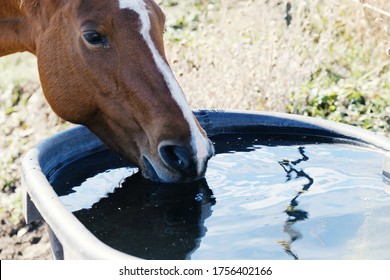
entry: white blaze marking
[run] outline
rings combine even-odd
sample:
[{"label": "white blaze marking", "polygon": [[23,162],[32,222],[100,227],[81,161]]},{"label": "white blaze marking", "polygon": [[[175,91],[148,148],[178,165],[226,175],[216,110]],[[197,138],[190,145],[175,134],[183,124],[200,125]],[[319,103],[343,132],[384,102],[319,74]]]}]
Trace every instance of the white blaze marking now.
[{"label": "white blaze marking", "polygon": [[172,71],[168,65],[160,55],[150,35],[151,23],[148,10],[147,9],[144,0],[120,0],[119,5],[121,9],[130,9],[134,11],[140,16],[141,26],[140,32],[150,49],[157,67],[162,74],[173,97],[181,109],[185,118],[189,124],[192,137],[192,144],[196,149],[196,153],[198,157],[198,172],[201,172],[202,165],[208,154],[207,147],[208,141],[201,133],[194,120],[193,114],[188,105],[181,88],[176,80]]}]

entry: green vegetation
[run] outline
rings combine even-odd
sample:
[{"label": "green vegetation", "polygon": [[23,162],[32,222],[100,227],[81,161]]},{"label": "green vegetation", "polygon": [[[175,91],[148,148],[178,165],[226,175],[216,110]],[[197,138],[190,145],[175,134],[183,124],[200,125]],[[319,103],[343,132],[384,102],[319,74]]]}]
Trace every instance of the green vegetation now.
[{"label": "green vegetation", "polygon": [[[17,112],[23,112],[31,96],[28,92],[38,88],[36,71],[34,67],[34,62],[33,58],[25,59],[29,56],[24,55],[20,55],[14,58],[10,57],[1,58],[0,63],[0,94],[0,149],[1,153],[0,162],[0,182],[1,190],[7,192],[12,191],[16,188],[15,177],[19,175],[18,168],[14,163],[20,156],[20,147],[25,144],[24,138],[18,133],[19,137],[11,135],[15,132],[20,132],[25,130],[25,120]],[[14,140],[18,139],[21,143],[16,144]],[[28,86],[32,89],[27,89]]]},{"label": "green vegetation", "polygon": [[[158,0],[167,17],[165,37],[167,57],[190,103],[193,108],[248,109],[286,112],[324,118],[355,125],[384,134],[390,134],[390,57],[386,54],[390,41],[384,30],[389,20],[366,10],[351,0],[315,0],[311,1],[291,0],[236,0],[232,1],[218,0],[190,0],[186,1]],[[29,54],[17,54],[0,59],[0,213],[13,210],[15,222],[20,213],[20,196],[18,192],[20,184],[20,157],[27,150],[49,135],[63,129],[66,125],[56,117],[45,102],[39,83],[35,58]],[[390,2],[386,0],[372,0],[373,4],[390,11]]]},{"label": "green vegetation", "polygon": [[9,216],[12,224],[19,224],[22,216],[20,184],[20,163],[22,155],[45,137],[63,128],[64,124],[51,111],[48,107],[41,91],[36,63],[36,58],[30,54],[24,53],[0,58],[0,218],[2,215]]},{"label": "green vegetation", "polygon": [[[385,54],[390,42],[383,29],[389,21],[383,17],[378,20],[379,15],[363,9],[361,5],[350,0],[336,1],[276,1],[194,1],[159,1],[167,14],[166,41],[168,58],[193,108],[222,108],[255,109],[273,111],[281,111],[331,119],[359,126],[383,133],[388,132],[389,70],[390,58]],[[390,9],[389,2],[378,0],[373,3],[384,9]]]},{"label": "green vegetation", "polygon": [[[355,79],[345,78],[332,71],[333,70],[324,68],[319,69],[307,83],[299,87],[299,90],[291,94],[291,102],[287,107],[288,112],[310,116],[325,118],[335,121],[342,122],[358,126],[378,132],[382,132],[388,134],[390,130],[390,91],[389,81],[385,79],[378,81],[380,84],[374,84],[370,78]],[[384,65],[381,71],[388,71],[388,65]]]},{"label": "green vegetation", "polygon": [[169,10],[169,16],[167,17],[166,26],[165,39],[175,43],[181,43],[185,40],[187,40],[197,35],[200,25],[211,23],[214,19],[210,15],[209,11],[216,9],[220,9],[221,5],[221,0],[211,0],[209,1],[201,0],[183,1],[161,0],[157,1],[164,10]]},{"label": "green vegetation", "polygon": [[[359,19],[360,14],[356,13],[352,14],[347,7],[339,9],[340,17],[330,24],[325,10],[318,7],[317,11],[319,21],[308,20],[306,32],[320,36],[326,35],[328,39],[328,51],[316,68],[310,73],[310,77],[299,85],[291,92],[290,101],[287,107],[287,112],[323,118],[346,123],[389,135],[390,129],[390,77],[389,73],[390,57],[386,56],[386,35],[379,25],[375,25],[374,17],[380,16],[371,14]],[[315,48],[319,44],[319,40],[313,40],[311,48]]]}]

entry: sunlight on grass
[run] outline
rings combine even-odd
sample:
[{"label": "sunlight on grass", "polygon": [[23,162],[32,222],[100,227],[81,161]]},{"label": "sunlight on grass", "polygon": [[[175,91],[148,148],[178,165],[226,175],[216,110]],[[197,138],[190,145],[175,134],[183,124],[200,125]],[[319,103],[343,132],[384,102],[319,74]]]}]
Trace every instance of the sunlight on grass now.
[{"label": "sunlight on grass", "polygon": [[0,89],[5,90],[2,88],[12,85],[19,85],[27,80],[34,81],[38,81],[39,79],[36,58],[35,56],[29,53],[20,53],[2,57],[0,57]]},{"label": "sunlight on grass", "polygon": [[[168,59],[183,89],[192,108],[217,109],[248,109],[286,112],[330,119],[355,125],[384,134],[390,134],[390,58],[387,54],[390,47],[390,19],[377,12],[366,9],[355,0],[233,0],[190,0],[186,1],[158,0],[166,15],[165,46]],[[51,110],[44,99],[39,82],[35,56],[26,53],[0,58],[0,190],[4,193],[14,193],[20,185],[20,158],[23,153],[41,140],[67,126]],[[366,0],[366,2],[386,11],[390,11],[390,0]],[[0,212],[19,202],[19,196],[15,194],[11,204],[3,208],[4,201],[0,201]]]}]

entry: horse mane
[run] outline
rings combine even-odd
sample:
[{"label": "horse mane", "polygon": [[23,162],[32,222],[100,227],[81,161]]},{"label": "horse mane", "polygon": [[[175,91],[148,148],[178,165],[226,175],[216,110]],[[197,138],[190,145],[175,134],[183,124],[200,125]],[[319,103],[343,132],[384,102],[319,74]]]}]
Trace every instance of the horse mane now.
[{"label": "horse mane", "polygon": [[21,9],[26,7],[26,6],[30,7],[32,7],[30,6],[35,7],[39,4],[40,0],[18,0],[20,1],[20,5],[19,5]]},{"label": "horse mane", "polygon": [[41,0],[18,0],[14,2],[20,2],[18,3],[17,4],[19,9],[24,12],[27,13],[31,12],[37,8],[40,4]]},{"label": "horse mane", "polygon": [[67,2],[64,0],[17,0],[19,7],[20,10],[26,14],[34,15],[34,14],[38,12],[38,10],[54,9],[62,2]]}]

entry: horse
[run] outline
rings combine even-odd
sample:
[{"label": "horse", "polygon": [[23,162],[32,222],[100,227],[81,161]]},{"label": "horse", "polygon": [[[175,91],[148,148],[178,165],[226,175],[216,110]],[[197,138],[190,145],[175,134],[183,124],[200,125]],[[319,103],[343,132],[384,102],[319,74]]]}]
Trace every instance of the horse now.
[{"label": "horse", "polygon": [[36,55],[40,80],[45,98],[55,113],[67,121],[85,126],[95,134],[110,148],[127,160],[137,166],[145,177],[155,181],[174,183],[196,181],[204,176],[208,161],[214,152],[213,145],[190,109],[184,94],[169,65],[165,54],[163,38],[165,15],[159,6],[152,0],[2,0],[0,10],[0,56],[26,51]]}]

